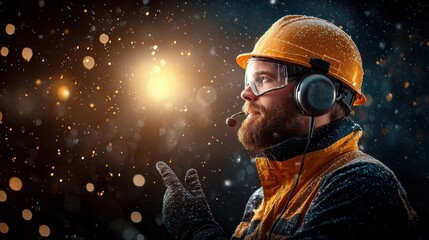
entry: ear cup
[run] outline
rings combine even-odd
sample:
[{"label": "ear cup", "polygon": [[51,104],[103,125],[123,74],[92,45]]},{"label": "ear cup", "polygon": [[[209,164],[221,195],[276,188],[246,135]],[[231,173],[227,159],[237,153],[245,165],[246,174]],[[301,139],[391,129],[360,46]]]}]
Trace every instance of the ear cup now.
[{"label": "ear cup", "polygon": [[300,82],[296,85],[294,98],[296,103],[298,107],[305,115],[309,116],[313,116],[317,117],[327,113],[331,110],[334,104],[336,96],[335,91],[335,87],[332,81],[326,75],[315,73],[311,73],[303,77]]}]

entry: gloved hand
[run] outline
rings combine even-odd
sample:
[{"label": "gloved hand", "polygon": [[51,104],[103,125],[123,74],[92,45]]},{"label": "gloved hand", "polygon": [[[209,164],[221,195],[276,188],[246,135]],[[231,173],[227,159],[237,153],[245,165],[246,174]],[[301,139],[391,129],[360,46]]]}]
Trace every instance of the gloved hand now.
[{"label": "gloved hand", "polygon": [[164,197],[162,213],[162,218],[165,225],[171,234],[177,239],[227,239],[225,234],[222,229],[214,220],[204,194],[197,173],[196,169],[189,169],[186,174],[185,179],[185,183],[186,187],[183,186],[178,178],[168,165],[163,162],[157,162],[156,167],[161,175],[167,188]]}]

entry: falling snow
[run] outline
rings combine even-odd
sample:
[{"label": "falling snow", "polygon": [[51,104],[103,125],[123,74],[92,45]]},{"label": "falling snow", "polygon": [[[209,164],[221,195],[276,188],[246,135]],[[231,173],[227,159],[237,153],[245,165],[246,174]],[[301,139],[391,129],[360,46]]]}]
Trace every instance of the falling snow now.
[{"label": "falling snow", "polygon": [[223,3],[212,1],[44,1],[18,1],[0,1],[0,140],[2,148],[0,152],[0,239],[171,239],[161,220],[161,207],[164,190],[161,179],[155,168],[156,161],[166,161],[181,179],[189,167],[198,169],[204,190],[216,221],[222,225],[227,234],[231,234],[241,219],[245,204],[251,194],[260,186],[251,153],[246,152],[238,143],[235,130],[224,125],[225,118],[241,110],[243,101],[238,97],[243,87],[243,72],[234,60],[238,54],[251,51],[258,38],[279,18],[288,14],[304,14],[324,18],[341,27],[356,43],[361,52],[365,71],[363,89],[368,102],[354,109],[351,117],[364,128],[364,135],[359,145],[360,149],[380,160],[395,172],[408,194],[411,203],[425,225],[429,225],[429,164],[427,160],[429,110],[429,44],[427,20],[428,4],[416,1],[393,4],[375,1],[310,1],[299,3],[273,0],[259,1],[228,1]]}]

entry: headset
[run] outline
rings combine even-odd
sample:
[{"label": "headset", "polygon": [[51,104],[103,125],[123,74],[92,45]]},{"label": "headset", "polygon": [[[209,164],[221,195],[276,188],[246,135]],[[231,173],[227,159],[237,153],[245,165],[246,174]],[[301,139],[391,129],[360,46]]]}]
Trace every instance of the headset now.
[{"label": "headset", "polygon": [[311,67],[310,71],[301,78],[296,85],[294,91],[294,99],[297,106],[304,115],[316,117],[326,114],[332,109],[336,101],[344,103],[347,107],[346,115],[350,115],[351,107],[355,99],[355,96],[351,90],[338,82],[332,79],[328,74],[330,63],[322,59],[312,57],[310,61]]}]

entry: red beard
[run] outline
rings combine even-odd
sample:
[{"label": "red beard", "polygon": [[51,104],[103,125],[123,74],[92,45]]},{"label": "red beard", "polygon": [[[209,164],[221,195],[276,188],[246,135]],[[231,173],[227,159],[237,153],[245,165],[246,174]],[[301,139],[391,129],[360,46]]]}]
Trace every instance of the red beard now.
[{"label": "red beard", "polygon": [[268,110],[262,106],[246,102],[242,109],[247,113],[254,112],[260,113],[244,120],[238,132],[238,138],[246,150],[261,150],[284,141],[292,137],[296,137],[298,135],[301,124],[302,125],[301,121],[306,121],[301,114],[300,114],[295,106],[291,106],[285,102],[281,102],[275,105],[272,109]]}]

